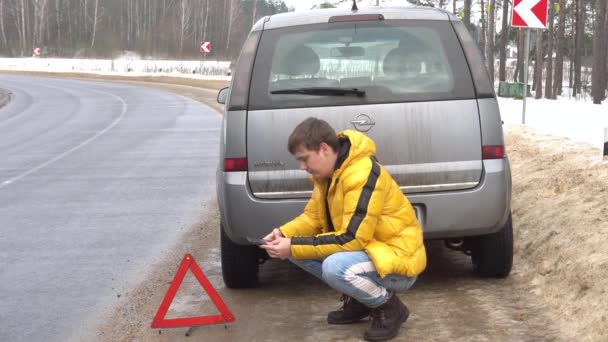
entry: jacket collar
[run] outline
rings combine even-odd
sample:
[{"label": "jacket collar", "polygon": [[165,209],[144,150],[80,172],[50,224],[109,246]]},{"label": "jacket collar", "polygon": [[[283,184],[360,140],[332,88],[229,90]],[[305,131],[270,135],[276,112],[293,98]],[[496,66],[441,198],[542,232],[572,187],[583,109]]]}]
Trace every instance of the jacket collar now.
[{"label": "jacket collar", "polygon": [[345,136],[339,138],[339,143],[340,143],[338,151],[338,157],[335,164],[334,169],[334,171],[340,169],[344,162],[348,157],[351,145],[349,138]]}]

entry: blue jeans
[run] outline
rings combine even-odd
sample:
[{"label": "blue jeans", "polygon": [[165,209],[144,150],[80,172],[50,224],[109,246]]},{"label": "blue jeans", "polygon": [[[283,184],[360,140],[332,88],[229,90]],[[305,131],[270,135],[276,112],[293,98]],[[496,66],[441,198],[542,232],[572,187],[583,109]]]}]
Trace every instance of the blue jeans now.
[{"label": "blue jeans", "polygon": [[403,292],[410,288],[418,277],[408,277],[395,274],[391,274],[381,279],[369,257],[364,251],[356,251],[354,252],[341,252],[333,254],[321,260],[299,260],[292,258],[288,260],[322,280],[330,286],[338,291],[355,299],[361,303],[371,308],[377,307],[383,304],[396,292]]}]

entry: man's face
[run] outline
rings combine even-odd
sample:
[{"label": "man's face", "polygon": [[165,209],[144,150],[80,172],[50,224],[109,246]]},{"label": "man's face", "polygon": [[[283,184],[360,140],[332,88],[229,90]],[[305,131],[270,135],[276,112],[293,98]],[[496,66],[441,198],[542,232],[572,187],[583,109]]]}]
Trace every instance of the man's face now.
[{"label": "man's face", "polygon": [[305,171],[312,175],[313,178],[318,179],[326,179],[331,177],[333,173],[337,155],[330,146],[325,143],[321,143],[319,151],[309,150],[303,145],[298,146],[294,154],[300,165],[300,169]]}]

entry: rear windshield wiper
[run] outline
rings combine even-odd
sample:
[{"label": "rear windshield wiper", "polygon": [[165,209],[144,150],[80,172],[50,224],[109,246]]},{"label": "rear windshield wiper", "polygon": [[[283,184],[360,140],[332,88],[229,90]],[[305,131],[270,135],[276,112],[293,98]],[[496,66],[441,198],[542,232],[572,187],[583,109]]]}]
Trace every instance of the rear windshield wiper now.
[{"label": "rear windshield wiper", "polygon": [[308,95],[331,96],[341,96],[354,95],[358,97],[362,97],[365,96],[365,91],[354,88],[323,87],[309,87],[305,88],[295,88],[274,90],[269,93],[274,94],[299,94]]}]

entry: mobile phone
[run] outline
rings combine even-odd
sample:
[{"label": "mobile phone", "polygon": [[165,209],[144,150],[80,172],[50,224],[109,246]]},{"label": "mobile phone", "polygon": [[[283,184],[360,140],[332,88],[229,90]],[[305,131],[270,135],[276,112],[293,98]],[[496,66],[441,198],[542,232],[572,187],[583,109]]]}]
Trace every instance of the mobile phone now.
[{"label": "mobile phone", "polygon": [[247,241],[251,243],[252,244],[256,245],[260,245],[267,244],[267,241],[263,239],[259,238],[253,238],[247,237]]}]

